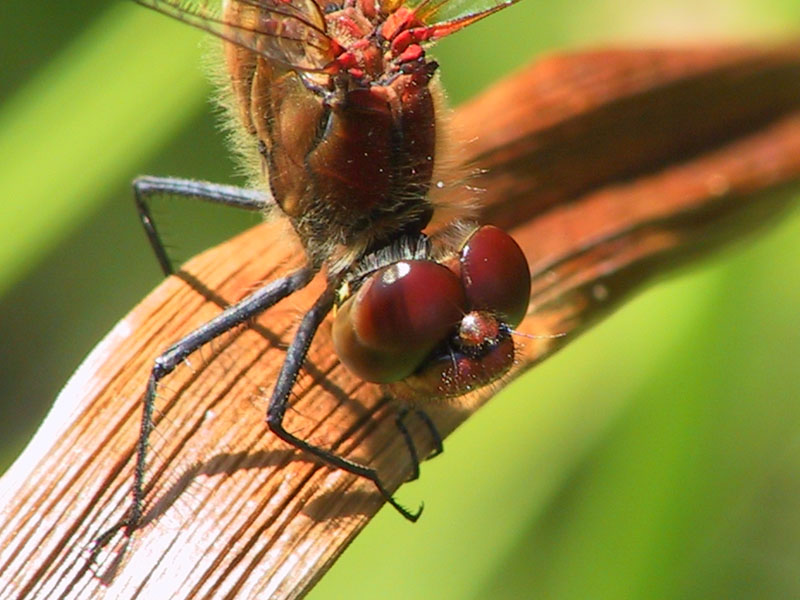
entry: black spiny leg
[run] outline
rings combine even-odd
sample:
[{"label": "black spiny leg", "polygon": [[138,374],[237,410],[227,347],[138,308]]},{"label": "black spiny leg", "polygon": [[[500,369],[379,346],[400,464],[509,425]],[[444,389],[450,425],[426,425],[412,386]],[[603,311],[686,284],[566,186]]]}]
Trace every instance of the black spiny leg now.
[{"label": "black spiny leg", "polygon": [[398,411],[395,420],[395,424],[402,436],[407,447],[411,459],[412,467],[412,472],[406,481],[414,481],[418,479],[420,475],[420,461],[416,446],[405,423],[405,420],[409,413],[409,409],[404,407]]},{"label": "black spiny leg", "polygon": [[[400,432],[404,440],[410,455],[412,464],[412,472],[407,481],[413,481],[419,478],[420,474],[420,461],[416,446],[406,426],[405,421],[409,413],[409,409],[404,407],[398,413],[395,420],[396,427]],[[413,412],[420,418],[429,430],[434,442],[434,447],[433,451],[428,458],[432,458],[437,456],[443,452],[443,443],[440,433],[431,419],[424,411],[417,409]]]},{"label": "black spiny leg", "polygon": [[304,317],[290,346],[272,394],[267,413],[267,422],[270,430],[283,440],[295,447],[315,456],[330,465],[369,480],[374,483],[385,500],[407,519],[413,522],[418,519],[422,511],[422,507],[415,512],[410,511],[395,501],[392,496],[384,486],[375,470],[336,455],[329,451],[313,445],[289,432],[283,427],[283,419],[288,406],[288,400],[308,351],[311,342],[320,324],[333,306],[335,295],[335,287],[330,284],[311,309]]},{"label": "black spiny leg", "polygon": [[165,195],[196,199],[249,211],[265,211],[272,203],[271,197],[261,191],[202,181],[165,177],[141,176],[133,181],[134,198],[138,214],[152,248],[165,275],[169,277],[174,271],[172,265],[156,227],[147,203],[148,198],[155,195]]},{"label": "black spiny leg", "polygon": [[93,552],[92,561],[103,547],[123,528],[129,537],[141,523],[144,501],[144,485],[148,440],[153,427],[152,419],[158,384],[160,380],[170,373],[187,357],[202,346],[244,322],[256,316],[290,294],[304,287],[312,278],[316,270],[307,265],[292,274],[270,283],[225,310],[216,317],[177,342],[156,359],[145,392],[141,428],[136,447],[137,452],[132,493],[132,501],[127,516],[122,520],[97,538]]},{"label": "black spiny leg", "polygon": [[430,459],[439,455],[444,451],[442,437],[435,424],[427,413],[419,408],[414,411],[427,427],[434,442],[434,448],[431,454],[426,458]]}]

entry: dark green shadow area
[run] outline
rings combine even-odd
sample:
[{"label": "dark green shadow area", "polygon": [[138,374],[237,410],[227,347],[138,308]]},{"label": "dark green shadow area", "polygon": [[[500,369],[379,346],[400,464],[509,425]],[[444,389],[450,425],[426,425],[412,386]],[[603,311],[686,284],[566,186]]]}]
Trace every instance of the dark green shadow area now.
[{"label": "dark green shadow area", "polygon": [[4,60],[0,80],[0,101],[26,80],[40,67],[46,63],[69,43],[86,25],[90,23],[108,7],[108,0],[76,0],[68,2],[32,2],[28,0],[5,0],[3,8],[3,15],[0,21],[0,57],[13,57],[13,60]]}]

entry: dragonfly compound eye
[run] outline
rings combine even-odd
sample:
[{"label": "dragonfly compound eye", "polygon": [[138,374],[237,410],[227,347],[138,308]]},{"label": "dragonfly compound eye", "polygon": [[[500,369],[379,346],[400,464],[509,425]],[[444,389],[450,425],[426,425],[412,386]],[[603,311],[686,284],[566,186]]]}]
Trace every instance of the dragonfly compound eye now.
[{"label": "dragonfly compound eye", "polygon": [[486,310],[498,315],[512,328],[517,326],[525,316],[529,301],[531,284],[528,263],[522,251],[514,239],[495,226],[481,226],[467,240],[461,250],[460,257],[460,271],[470,310]]},{"label": "dragonfly compound eye", "polygon": [[412,375],[392,386],[395,393],[412,399],[454,397],[463,395],[499,379],[514,365],[515,349],[510,331],[524,319],[528,307],[531,283],[528,263],[521,249],[512,238],[496,227],[484,226],[475,230],[462,246],[456,261],[448,263],[452,270],[459,275],[469,307],[445,343],[428,356]]},{"label": "dragonfly compound eye", "polygon": [[467,310],[465,292],[457,275],[441,264],[428,260],[403,260],[390,265],[372,274],[355,295],[344,302],[337,313],[333,328],[333,343],[339,357],[348,368],[365,380],[384,383],[402,380],[417,370],[431,352],[454,332]]},{"label": "dragonfly compound eye", "polygon": [[522,250],[511,237],[494,226],[484,226],[477,229],[468,237],[455,257],[445,265],[427,259],[401,260],[374,272],[353,296],[345,300],[337,313],[333,328],[334,346],[342,362],[364,380],[392,385],[397,394],[424,397],[458,396],[496,380],[508,371],[514,361],[514,347],[510,330],[521,322],[527,309],[531,285],[528,265]]}]

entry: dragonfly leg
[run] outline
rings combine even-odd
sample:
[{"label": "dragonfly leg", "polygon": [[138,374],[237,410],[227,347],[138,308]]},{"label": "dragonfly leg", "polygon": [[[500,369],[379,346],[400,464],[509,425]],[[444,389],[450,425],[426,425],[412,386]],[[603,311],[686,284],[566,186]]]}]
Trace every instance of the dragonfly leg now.
[{"label": "dragonfly leg", "polygon": [[[395,422],[397,428],[403,437],[410,455],[412,464],[412,472],[407,481],[413,481],[419,478],[420,474],[420,461],[416,446],[406,425],[406,420],[410,412],[410,409],[404,407],[398,412]],[[413,411],[423,422],[428,429],[434,442],[434,448],[432,453],[427,457],[430,458],[437,456],[443,452],[443,444],[441,436],[438,430],[429,415],[420,409],[417,409]]]},{"label": "dragonfly leg", "polygon": [[444,450],[442,437],[435,424],[428,414],[424,411],[420,409],[416,409],[415,412],[417,416],[421,419],[428,429],[433,440],[434,444],[434,448],[431,454],[426,459],[430,459],[440,455]]},{"label": "dragonfly leg", "polygon": [[267,423],[272,432],[287,443],[318,458],[332,466],[372,481],[386,501],[392,505],[401,515],[412,522],[418,519],[422,511],[422,507],[413,513],[398,503],[384,486],[377,472],[373,469],[344,458],[299,438],[285,429],[283,425],[284,416],[288,406],[288,400],[317,329],[334,304],[335,294],[335,286],[329,286],[316,302],[309,312],[305,315],[289,348],[271,398],[267,413]]},{"label": "dragonfly leg", "polygon": [[132,184],[136,209],[151,246],[165,275],[170,276],[174,270],[156,226],[149,208],[148,199],[153,196],[162,195],[195,199],[248,211],[263,211],[272,205],[272,198],[261,191],[234,186],[194,180],[166,177],[143,176],[135,179]]},{"label": "dragonfly leg", "polygon": [[140,433],[136,445],[136,461],[134,471],[134,480],[131,493],[132,501],[126,517],[111,528],[102,533],[96,540],[93,552],[93,557],[123,528],[129,537],[142,522],[145,492],[145,477],[149,439],[153,426],[153,413],[159,381],[172,372],[182,361],[199,348],[259,314],[290,294],[304,287],[313,277],[316,271],[312,266],[306,266],[287,276],[271,282],[225,310],[214,318],[175,343],[155,360],[145,391]]}]

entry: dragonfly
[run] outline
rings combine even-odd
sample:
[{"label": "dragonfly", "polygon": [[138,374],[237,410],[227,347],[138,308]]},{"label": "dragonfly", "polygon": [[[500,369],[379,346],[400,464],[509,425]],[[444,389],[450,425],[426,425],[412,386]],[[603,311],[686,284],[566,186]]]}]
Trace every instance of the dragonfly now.
[{"label": "dragonfly", "polygon": [[[375,470],[312,444],[287,430],[283,423],[290,396],[317,329],[333,310],[333,344],[340,361],[358,377],[384,386],[386,392],[413,407],[434,399],[462,396],[503,376],[514,363],[513,330],[525,316],[531,291],[527,260],[514,239],[498,228],[473,222],[466,202],[459,216],[435,201],[444,100],[436,74],[438,65],[426,52],[432,43],[519,1],[509,0],[464,11],[457,0],[226,0],[217,8],[201,0],[134,0],[140,4],[222,38],[228,81],[228,106],[244,147],[255,164],[256,184],[251,188],[164,177],[139,177],[133,182],[134,196],[140,219],[164,274],[175,272],[148,206],[154,196],[163,195],[210,202],[245,210],[280,214],[289,221],[307,256],[303,267],[261,287],[173,345],[156,358],[146,386],[130,508],[124,517],[96,540],[99,549],[122,529],[129,537],[142,522],[147,451],[159,383],[195,351],[306,286],[318,273],[324,273],[326,287],[303,317],[290,344],[270,398],[266,418],[269,430],[287,443],[335,467],[372,481],[384,499],[412,522],[422,513],[406,509],[393,498]],[[416,454],[402,422],[406,408],[397,420],[418,470]],[[439,448],[442,444],[432,422],[427,421]],[[440,212],[452,216],[437,222]]]}]

